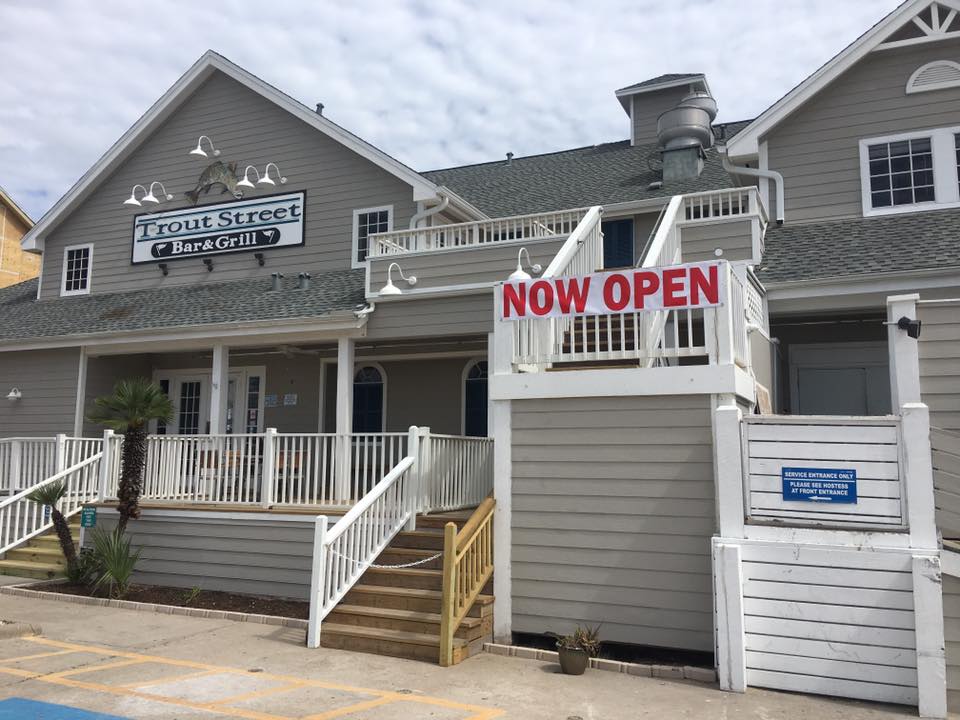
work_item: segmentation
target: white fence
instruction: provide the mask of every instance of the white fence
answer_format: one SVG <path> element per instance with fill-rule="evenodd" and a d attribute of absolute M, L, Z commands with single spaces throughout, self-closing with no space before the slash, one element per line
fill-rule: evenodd
<path fill-rule="evenodd" d="M 40 487 L 62 481 L 66 483 L 66 492 L 58 505 L 60 512 L 68 517 L 79 511 L 84 504 L 97 500 L 99 495 L 101 452 L 92 455 L 38 483 L 11 496 L 0 502 L 0 554 L 49 529 L 53 525 L 45 508 L 26 497 Z"/>
<path fill-rule="evenodd" d="M 477 506 L 488 496 L 492 489 L 493 467 L 493 442 L 488 438 L 481 438 L 431 434 L 420 439 L 421 475 L 424 480 L 422 491 L 426 500 L 421 505 L 422 509 L 433 511 L 444 511 Z"/>
<path fill-rule="evenodd" d="M 85 459 L 100 451 L 102 444 L 101 439 L 75 438 L 61 434 L 54 437 L 17 437 L 0 439 L 0 492 L 14 492 L 34 486 L 52 475 Z"/>
<path fill-rule="evenodd" d="M 400 530 L 409 523 L 416 513 L 415 501 L 418 491 L 414 456 L 408 456 L 403 459 L 330 529 L 326 515 L 316 518 L 311 585 L 311 602 L 307 643 L 309 647 L 320 647 L 320 626 L 323 619 L 338 603 Z"/>
<path fill-rule="evenodd" d="M 506 241 L 521 241 L 570 235 L 587 212 L 587 209 L 573 209 L 562 211 L 501 218 L 466 223 L 441 225 L 431 227 L 372 234 L 369 239 L 369 257 L 379 257 L 414 252 L 420 252 L 460 247 L 467 247 Z"/>
<path fill-rule="evenodd" d="M 903 477 L 900 464 L 900 423 L 897 417 L 748 416 L 742 424 L 745 466 L 747 515 L 749 521 L 797 525 L 844 527 L 879 527 L 899 530 L 906 526 Z M 845 477 L 853 477 L 856 502 L 835 502 L 826 494 L 821 499 L 794 501 L 784 499 L 784 469 L 818 471 L 843 470 Z"/>

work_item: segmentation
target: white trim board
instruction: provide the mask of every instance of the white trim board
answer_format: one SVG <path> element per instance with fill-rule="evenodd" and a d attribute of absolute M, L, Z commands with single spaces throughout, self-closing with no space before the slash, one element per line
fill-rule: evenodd
<path fill-rule="evenodd" d="M 729 157 L 749 157 L 759 154 L 759 140 L 768 133 L 825 87 L 870 53 L 880 47 L 885 39 L 929 5 L 932 0 L 908 0 L 885 17 L 762 113 L 728 142 L 727 147 Z M 941 6 L 960 10 L 960 0 L 937 0 Z"/>
<path fill-rule="evenodd" d="M 134 124 L 22 238 L 21 247 L 28 251 L 42 251 L 45 236 L 93 193 L 99 182 L 129 157 L 144 140 L 176 111 L 200 85 L 218 70 L 411 186 L 414 201 L 434 199 L 439 195 L 437 186 L 415 171 L 247 71 L 209 49 L 197 61 L 138 121 Z"/>

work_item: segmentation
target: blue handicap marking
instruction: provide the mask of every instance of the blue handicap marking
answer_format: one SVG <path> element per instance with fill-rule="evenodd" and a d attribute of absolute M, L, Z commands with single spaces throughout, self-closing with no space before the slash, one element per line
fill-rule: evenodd
<path fill-rule="evenodd" d="M 128 720 L 119 716 L 83 710 L 68 706 L 30 700 L 23 698 L 14 697 L 0 701 L 0 720 Z"/>
<path fill-rule="evenodd" d="M 858 500 L 856 470 L 852 469 L 781 467 L 782 499 L 786 501 L 796 501 L 835 504 L 856 504 Z"/>

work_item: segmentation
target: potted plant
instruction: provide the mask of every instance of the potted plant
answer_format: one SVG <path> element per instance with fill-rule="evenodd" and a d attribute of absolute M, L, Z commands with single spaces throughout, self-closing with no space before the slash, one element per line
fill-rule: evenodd
<path fill-rule="evenodd" d="M 590 658 L 599 655 L 600 643 L 598 637 L 599 625 L 595 628 L 578 626 L 572 635 L 555 635 L 561 669 L 564 674 L 573 675 L 582 675 L 589 665 Z"/>

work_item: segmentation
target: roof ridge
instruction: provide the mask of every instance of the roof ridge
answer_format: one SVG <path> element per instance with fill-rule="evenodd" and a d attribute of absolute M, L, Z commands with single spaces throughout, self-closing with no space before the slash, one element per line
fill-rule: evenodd
<path fill-rule="evenodd" d="M 521 156 L 512 158 L 513 162 L 547 156 L 564 154 L 596 148 L 605 145 L 613 145 L 625 143 L 629 143 L 629 139 L 621 139 L 623 140 L 612 141 L 547 152 Z M 503 159 L 494 160 L 479 162 L 420 171 L 422 173 L 431 173 L 490 165 L 507 164 L 507 161 Z M 643 147 L 650 144 L 631 146 L 634 147 Z"/>

